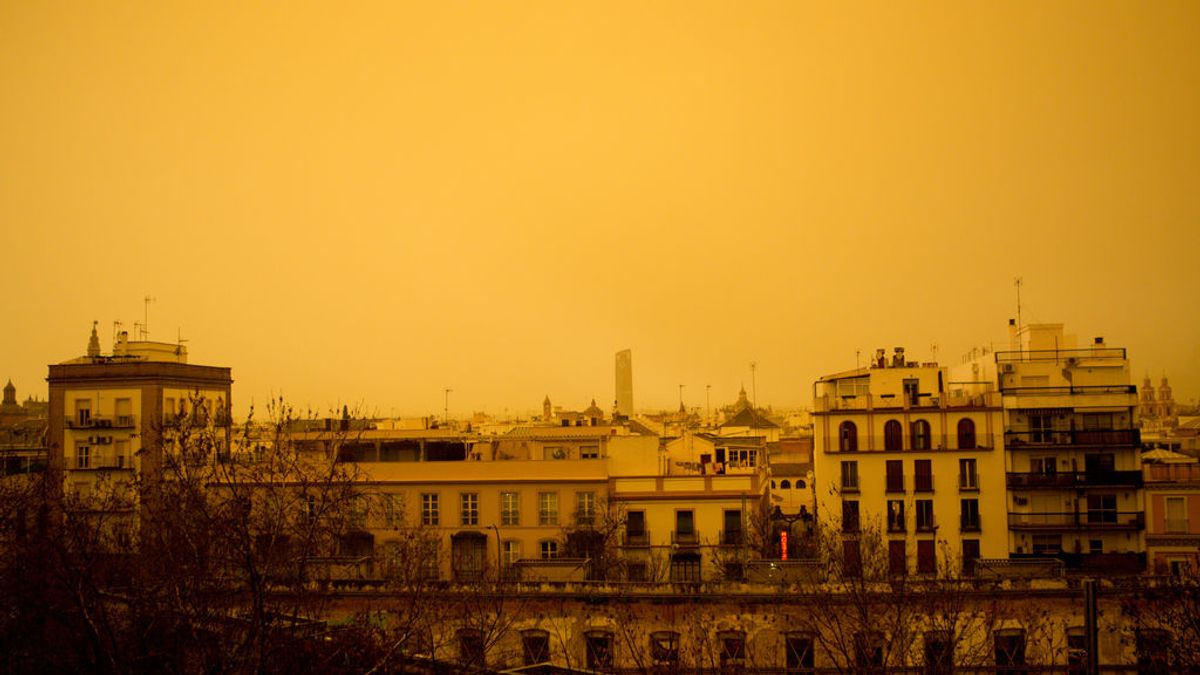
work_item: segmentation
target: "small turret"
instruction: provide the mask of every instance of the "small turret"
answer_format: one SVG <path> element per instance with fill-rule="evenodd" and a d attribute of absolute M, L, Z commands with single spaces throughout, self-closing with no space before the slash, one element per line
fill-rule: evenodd
<path fill-rule="evenodd" d="M 87 350 L 87 356 L 90 358 L 96 358 L 100 356 L 100 344 L 97 329 L 98 322 L 94 321 L 89 340 Z"/>

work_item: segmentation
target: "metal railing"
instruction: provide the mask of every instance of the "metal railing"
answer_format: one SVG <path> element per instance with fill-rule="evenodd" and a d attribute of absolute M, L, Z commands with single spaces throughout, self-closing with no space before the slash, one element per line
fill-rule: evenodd
<path fill-rule="evenodd" d="M 1090 430 L 1051 430 L 1029 431 L 1006 431 L 1004 435 L 1005 445 L 1007 449 L 1038 449 L 1053 446 L 1141 446 L 1140 430 L 1130 428 L 1124 429 Z"/>
<path fill-rule="evenodd" d="M 1006 474 L 1008 488 L 1078 488 L 1094 486 L 1101 486 L 1105 487 L 1118 486 L 1141 487 L 1143 483 L 1142 471 L 1077 471 L 1048 473 L 1040 472 L 1010 472 Z"/>
<path fill-rule="evenodd" d="M 1139 530 L 1144 528 L 1144 512 L 1138 511 L 1132 512 L 1098 509 L 1078 512 L 1043 512 L 1009 513 L 1009 527 L 1015 529 L 1100 529 L 1123 530 L 1132 529 Z"/>

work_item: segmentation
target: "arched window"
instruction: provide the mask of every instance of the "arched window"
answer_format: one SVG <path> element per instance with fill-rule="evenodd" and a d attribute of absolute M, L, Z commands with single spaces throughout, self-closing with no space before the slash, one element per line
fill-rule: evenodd
<path fill-rule="evenodd" d="M 903 450 L 902 427 L 900 422 L 896 420 L 889 420 L 885 423 L 884 430 L 885 450 Z"/>
<path fill-rule="evenodd" d="M 790 489 L 791 487 L 790 481 L 786 479 L 785 479 L 781 481 L 780 486 L 781 489 Z"/>
<path fill-rule="evenodd" d="M 846 452 L 852 452 L 857 451 L 857 432 L 856 425 L 850 421 L 844 421 L 839 426 L 839 451 Z"/>
<path fill-rule="evenodd" d="M 963 449 L 972 449 L 976 448 L 976 442 L 975 425 L 972 419 L 964 418 L 957 423 L 957 438 L 958 448 Z"/>
<path fill-rule="evenodd" d="M 931 438 L 930 427 L 929 423 L 924 420 L 918 420 L 913 422 L 911 426 L 912 446 L 913 450 L 926 450 L 930 449 Z"/>
<path fill-rule="evenodd" d="M 806 484 L 804 480 L 798 479 L 797 479 L 795 483 L 795 488 L 798 489 L 802 489 L 806 487 Z"/>

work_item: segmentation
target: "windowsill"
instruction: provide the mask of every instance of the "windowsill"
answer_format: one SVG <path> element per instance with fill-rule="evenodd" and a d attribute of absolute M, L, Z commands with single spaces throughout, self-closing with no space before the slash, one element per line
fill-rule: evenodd
<path fill-rule="evenodd" d="M 960 492 L 966 492 L 979 493 L 979 486 L 960 486 L 959 489 Z"/>

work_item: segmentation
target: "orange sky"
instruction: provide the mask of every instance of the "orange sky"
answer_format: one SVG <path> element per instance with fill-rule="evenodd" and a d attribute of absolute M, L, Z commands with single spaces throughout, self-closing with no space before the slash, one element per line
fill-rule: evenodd
<path fill-rule="evenodd" d="M 1001 340 L 1015 307 L 1012 279 L 1024 277 L 1024 319 L 1066 323 L 1068 331 L 1130 347 L 1135 376 L 1168 372 L 1180 399 L 1200 394 L 1200 284 L 1195 269 L 1200 237 L 1200 2 L 809 3 L 407 3 L 35 2 L 0 0 L 0 250 L 4 264 L 0 372 L 25 394 L 45 392 L 45 365 L 82 354 L 93 318 L 107 346 L 113 320 L 139 321 L 147 293 L 153 339 L 187 338 L 193 362 L 233 367 L 236 403 L 260 402 L 273 392 L 318 408 L 350 400 L 384 413 L 440 413 L 448 386 L 452 414 L 536 408 L 545 394 L 568 408 L 613 401 L 612 353 L 632 347 L 638 405 L 676 405 L 680 382 L 689 405 L 732 400 L 756 360 L 759 403 L 805 404 L 818 375 L 854 366 L 856 349 L 901 345 L 923 360 L 934 342 L 946 363 L 974 345 Z"/>

